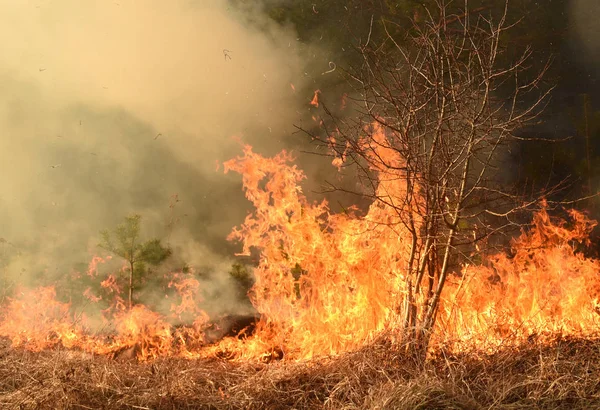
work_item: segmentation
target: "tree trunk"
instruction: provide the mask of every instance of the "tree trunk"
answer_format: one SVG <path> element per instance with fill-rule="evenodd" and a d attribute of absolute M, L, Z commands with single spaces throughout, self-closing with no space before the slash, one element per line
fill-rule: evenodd
<path fill-rule="evenodd" d="M 130 261 L 130 269 L 129 282 L 128 301 L 128 309 L 131 310 L 132 308 L 132 303 L 133 285 L 134 265 L 134 263 Z"/>

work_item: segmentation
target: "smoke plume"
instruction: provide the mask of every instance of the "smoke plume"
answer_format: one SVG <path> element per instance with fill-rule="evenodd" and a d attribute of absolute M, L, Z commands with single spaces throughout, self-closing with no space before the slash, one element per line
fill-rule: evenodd
<path fill-rule="evenodd" d="M 120 0 L 103 2 L 59 1 L 44 0 L 19 2 L 0 0 L 0 239 L 0 273 L 6 278 L 32 282 L 39 274 L 63 273 L 98 252 L 98 230 L 115 226 L 127 213 L 142 213 L 144 235 L 164 238 L 191 263 L 224 276 L 231 248 L 224 239 L 232 227 L 241 222 L 248 206 L 237 177 L 223 174 L 217 164 L 241 152 L 237 136 L 269 155 L 284 148 L 293 126 L 312 94 L 301 95 L 304 88 L 303 59 L 293 31 L 276 26 L 257 11 L 244 10 L 243 14 L 224 0 L 198 1 Z"/>

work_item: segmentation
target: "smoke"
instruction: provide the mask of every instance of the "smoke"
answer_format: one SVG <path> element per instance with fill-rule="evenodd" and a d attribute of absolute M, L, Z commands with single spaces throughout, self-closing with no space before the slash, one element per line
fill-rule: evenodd
<path fill-rule="evenodd" d="M 572 29 L 571 33 L 575 46 L 578 51 L 578 56 L 580 61 L 596 67 L 600 64 L 600 40 L 597 35 L 600 30 L 600 23 L 597 18 L 600 12 L 600 4 L 595 0 L 571 0 L 570 19 Z"/>
<path fill-rule="evenodd" d="M 0 211 L 0 275 L 21 281 L 31 281 L 42 272 L 63 272 L 97 252 L 98 230 L 115 226 L 127 213 L 141 213 L 145 235 L 168 238 L 171 245 L 199 266 L 221 271 L 230 263 L 224 255 L 233 253 L 224 238 L 233 226 L 241 222 L 247 208 L 238 177 L 217 171 L 218 163 L 240 153 L 239 143 L 231 136 L 238 136 L 269 156 L 284 147 L 311 94 L 301 95 L 306 83 L 301 56 L 294 31 L 273 24 L 257 10 L 237 10 L 224 0 L 199 1 L 119 0 L 105 2 L 0 0 Z"/>

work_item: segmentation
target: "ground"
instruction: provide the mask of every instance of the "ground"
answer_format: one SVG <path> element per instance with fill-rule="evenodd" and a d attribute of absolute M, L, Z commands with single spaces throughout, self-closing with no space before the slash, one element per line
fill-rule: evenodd
<path fill-rule="evenodd" d="M 383 343 L 375 343 L 356 352 L 302 363 L 278 362 L 266 363 L 237 363 L 221 359 L 191 360 L 180 358 L 165 358 L 149 362 L 138 362 L 132 359 L 118 360 L 62 349 L 33 352 L 11 348 L 8 340 L 0 340 L 0 407 L 10 409 L 287 409 L 488 409 L 555 408 L 581 409 L 600 408 L 600 339 L 555 338 L 550 342 L 531 342 L 485 354 L 475 351 L 452 356 L 441 352 L 424 363 L 418 363 Z"/>

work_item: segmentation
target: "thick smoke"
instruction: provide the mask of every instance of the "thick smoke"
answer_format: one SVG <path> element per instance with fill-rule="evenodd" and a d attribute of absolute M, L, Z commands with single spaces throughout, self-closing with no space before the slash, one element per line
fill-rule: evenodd
<path fill-rule="evenodd" d="M 224 256 L 233 253 L 224 238 L 233 226 L 241 222 L 248 206 L 237 175 L 223 175 L 217 164 L 241 152 L 235 135 L 269 155 L 284 148 L 295 123 L 312 95 L 306 85 L 302 59 L 294 32 L 274 25 L 264 16 L 243 14 L 224 0 L 199 1 L 121 0 L 102 2 L 0 0 L 0 217 L 0 274 L 6 278 L 32 282 L 39 274 L 63 273 L 98 252 L 98 230 L 113 226 L 129 213 L 142 213 L 144 234 L 167 238 L 175 251 L 196 267 L 215 270 L 213 277 L 225 275 L 231 260 Z M 220 278 L 217 287 L 226 286 Z"/>

